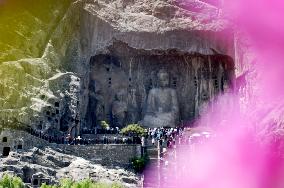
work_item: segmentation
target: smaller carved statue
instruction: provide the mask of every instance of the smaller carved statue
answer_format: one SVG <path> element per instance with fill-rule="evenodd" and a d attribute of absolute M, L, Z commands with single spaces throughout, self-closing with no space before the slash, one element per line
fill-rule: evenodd
<path fill-rule="evenodd" d="M 199 103 L 199 115 L 203 114 L 204 112 L 205 114 L 208 109 L 208 103 L 210 99 L 209 92 L 208 80 L 202 79 L 201 78 L 200 89 L 200 94 L 199 98 L 200 96 Z"/>
<path fill-rule="evenodd" d="M 103 97 L 100 93 L 96 93 L 96 98 L 95 96 L 96 102 L 96 107 L 95 111 L 96 117 L 96 125 L 100 124 L 98 123 L 101 122 L 103 119 L 104 121 L 104 113 L 105 109 L 103 101 Z"/>
<path fill-rule="evenodd" d="M 91 113 L 90 115 L 92 119 L 92 122 L 90 127 L 88 127 L 92 129 L 97 125 L 98 125 L 100 121 L 104 120 L 105 109 L 103 93 L 102 92 L 102 88 L 99 82 L 93 81 L 90 84 L 90 90 L 89 94 L 90 106 L 91 111 L 89 112 Z"/>
<path fill-rule="evenodd" d="M 114 127 L 117 127 L 122 128 L 124 126 L 126 118 L 127 112 L 127 101 L 126 103 L 125 98 L 126 94 L 124 90 L 120 90 L 115 96 L 115 99 L 112 104 L 112 108 L 111 111 L 113 123 Z"/>

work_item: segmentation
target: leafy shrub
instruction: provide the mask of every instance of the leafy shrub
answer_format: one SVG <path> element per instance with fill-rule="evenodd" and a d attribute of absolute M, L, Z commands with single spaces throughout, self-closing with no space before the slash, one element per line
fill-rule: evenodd
<path fill-rule="evenodd" d="M 45 183 L 41 185 L 41 188 L 57 188 L 57 186 L 53 185 L 46 185 Z"/>
<path fill-rule="evenodd" d="M 43 184 L 42 183 L 41 188 L 123 188 L 123 186 L 119 183 L 114 183 L 110 184 L 106 183 L 94 182 L 89 179 L 86 179 L 76 182 L 69 179 L 65 179 L 61 180 L 59 185 L 49 185 Z M 11 176 L 6 174 L 0 180 L 0 188 L 25 188 L 25 186 L 21 178 L 15 176 Z"/>
<path fill-rule="evenodd" d="M 101 127 L 104 129 L 109 129 L 110 126 L 109 125 L 106 121 L 101 121 L 100 124 L 101 122 Z"/>
<path fill-rule="evenodd" d="M 58 186 L 42 184 L 41 188 L 123 188 L 123 186 L 122 185 L 118 183 L 114 183 L 110 184 L 98 182 L 94 182 L 89 179 L 85 179 L 77 182 L 75 182 L 69 179 L 65 179 L 61 180 L 59 185 Z"/>
<path fill-rule="evenodd" d="M 74 182 L 70 179 L 62 179 L 60 182 L 60 187 L 63 188 L 71 188 L 73 183 Z"/>
<path fill-rule="evenodd" d="M 132 167 L 135 171 L 136 172 L 140 173 L 143 172 L 143 171 L 148 163 L 149 161 L 149 156 L 146 154 L 141 157 L 135 157 L 132 159 L 131 160 Z"/>
<path fill-rule="evenodd" d="M 137 124 L 129 124 L 129 125 L 122 129 L 121 132 L 123 134 L 130 134 L 139 136 L 143 136 L 145 135 L 145 131 L 144 128 Z"/>
<path fill-rule="evenodd" d="M 0 181 L 0 188 L 23 188 L 25 187 L 23 181 L 22 182 L 21 178 L 14 176 L 12 176 L 5 174 Z"/>

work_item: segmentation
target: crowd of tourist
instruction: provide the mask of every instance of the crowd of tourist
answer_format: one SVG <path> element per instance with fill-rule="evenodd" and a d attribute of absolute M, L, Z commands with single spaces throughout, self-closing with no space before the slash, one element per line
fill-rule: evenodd
<path fill-rule="evenodd" d="M 166 128 L 160 127 L 162 128 L 149 128 L 145 130 L 146 132 L 146 140 L 151 140 L 151 144 L 153 145 L 157 145 L 158 144 L 161 146 L 166 146 L 167 148 L 171 148 L 175 146 L 176 144 L 176 140 L 182 138 L 183 130 L 183 128 Z M 143 147 L 144 143 L 142 143 L 142 145 Z M 143 138 L 142 140 L 144 140 Z"/>
<path fill-rule="evenodd" d="M 91 129 L 83 128 L 81 131 L 82 134 L 119 134 L 120 130 L 118 127 L 113 128 L 111 127 L 112 128 L 107 127 L 106 129 Z"/>
<path fill-rule="evenodd" d="M 51 143 L 64 144 L 64 140 L 65 140 L 64 136 L 59 137 L 61 136 L 56 137 L 48 134 L 43 133 L 41 130 L 37 130 L 30 128 L 29 131 L 30 134 L 37 137 L 45 140 Z"/>
<path fill-rule="evenodd" d="M 51 143 L 63 144 L 76 145 L 80 145 L 103 144 L 140 144 L 144 147 L 148 145 L 152 145 L 155 146 L 159 145 L 161 147 L 171 148 L 175 148 L 177 144 L 189 144 L 202 141 L 202 139 L 206 138 L 206 133 L 203 135 L 198 134 L 194 134 L 190 136 L 184 136 L 184 128 L 166 128 L 160 127 L 162 128 L 151 128 L 145 129 L 145 133 L 144 136 L 126 136 L 121 134 L 117 131 L 109 132 L 109 134 L 106 133 L 100 134 L 97 133 L 93 138 L 87 138 L 79 136 L 73 138 L 70 134 L 59 136 L 54 136 L 47 134 L 45 134 L 40 130 L 29 129 L 31 134 L 47 141 Z M 92 134 L 89 131 L 85 133 Z"/>
<path fill-rule="evenodd" d="M 211 138 L 211 134 L 210 133 L 205 131 L 198 133 L 189 134 L 185 135 L 184 132 L 185 132 L 185 128 L 180 128 L 176 127 L 178 128 L 158 128 L 146 129 L 146 141 L 147 140 L 151 139 L 151 144 L 154 145 L 160 144 L 158 145 L 169 148 L 175 148 L 177 144 L 180 145 L 187 145 L 196 143 L 200 143 L 201 144 L 205 142 L 210 138 Z M 141 139 L 144 140 L 145 140 L 145 139 Z"/>

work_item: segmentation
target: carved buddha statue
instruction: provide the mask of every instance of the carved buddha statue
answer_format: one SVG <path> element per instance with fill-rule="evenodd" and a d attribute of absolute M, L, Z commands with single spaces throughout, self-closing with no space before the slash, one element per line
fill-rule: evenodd
<path fill-rule="evenodd" d="M 177 121 L 179 116 L 179 107 L 178 103 L 176 90 L 169 87 L 169 74 L 163 69 L 162 69 L 158 72 L 157 76 L 158 80 L 158 87 L 154 88 L 150 90 L 147 98 L 146 111 L 145 115 L 141 123 L 144 127 L 154 128 L 155 127 L 174 127 L 177 125 Z"/>
<path fill-rule="evenodd" d="M 126 94 L 124 90 L 121 90 L 115 95 L 115 99 L 112 104 L 112 117 L 114 126 L 121 128 L 124 126 L 126 118 L 127 110 L 127 102 L 125 100 L 125 96 Z"/>

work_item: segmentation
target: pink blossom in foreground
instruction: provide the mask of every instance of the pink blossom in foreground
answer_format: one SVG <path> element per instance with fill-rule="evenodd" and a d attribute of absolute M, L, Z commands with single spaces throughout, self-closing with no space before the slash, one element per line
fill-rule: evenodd
<path fill-rule="evenodd" d="M 283 100 L 284 88 L 284 10 L 284 1 L 278 0 L 229 0 L 224 2 L 224 11 L 229 14 L 234 23 L 236 28 L 244 31 L 251 40 L 251 44 L 256 57 L 256 62 L 253 68 L 257 75 L 257 79 L 253 82 L 244 87 L 254 87 L 258 89 L 250 94 L 250 98 L 245 110 L 240 113 L 236 112 L 226 115 L 218 113 L 218 110 L 232 107 L 218 103 L 214 113 L 210 113 L 210 125 L 219 129 L 215 131 L 217 136 L 206 144 L 197 147 L 193 150 L 190 146 L 177 150 L 177 160 L 169 159 L 169 165 L 167 169 L 164 169 L 161 176 L 167 176 L 170 174 L 171 179 L 161 180 L 158 184 L 162 187 L 168 187 L 172 186 L 177 187 L 202 188 L 284 188 L 284 161 L 281 154 L 283 142 L 283 138 L 281 133 L 284 114 Z M 154 176 L 158 175 L 157 168 L 152 167 L 153 169 L 146 171 Z M 235 95 L 228 95 L 228 100 L 235 100 Z M 225 119 L 226 124 L 222 119 Z"/>

